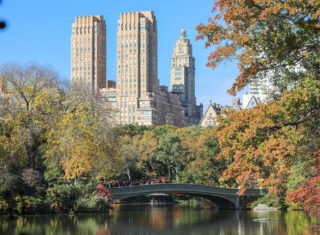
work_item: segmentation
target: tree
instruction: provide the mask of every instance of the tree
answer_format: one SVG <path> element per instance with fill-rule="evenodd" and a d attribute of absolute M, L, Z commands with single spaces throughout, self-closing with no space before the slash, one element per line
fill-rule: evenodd
<path fill-rule="evenodd" d="M 316 164 L 313 168 L 312 175 L 306 182 L 300 185 L 298 189 L 292 192 L 288 193 L 288 198 L 289 200 L 299 204 L 301 206 L 307 211 L 308 211 L 309 215 L 312 216 L 320 217 L 320 151 L 318 151 L 314 153 L 315 157 L 314 156 L 314 161 Z"/>
<path fill-rule="evenodd" d="M 180 136 L 181 144 L 185 150 L 184 159 L 183 163 L 185 167 L 182 173 L 183 180 L 192 183 L 209 185 L 214 186 L 220 185 L 219 180 L 221 178 L 223 170 L 225 169 L 225 162 L 216 160 L 220 151 L 219 145 L 214 130 L 211 128 L 201 128 L 200 134 L 197 130 L 189 128 L 184 129 L 180 129 L 178 132 L 188 130 L 183 136 Z"/>
<path fill-rule="evenodd" d="M 136 170 L 137 168 L 137 164 L 139 156 L 138 146 L 138 142 L 136 136 L 131 138 L 129 136 L 125 135 L 126 136 L 121 136 L 119 141 L 120 143 L 121 148 L 120 157 L 122 161 L 125 173 L 126 173 L 129 183 L 132 179 L 132 172 Z"/>
<path fill-rule="evenodd" d="M 91 173 L 96 176 L 107 175 L 108 171 L 116 167 L 119 161 L 118 154 L 114 144 L 115 140 L 114 136 L 105 119 L 96 109 L 97 105 L 84 101 L 75 105 L 71 101 L 68 105 L 74 108 L 69 109 L 67 107 L 66 110 L 55 123 L 55 128 L 50 130 L 47 134 L 48 138 L 46 148 L 45 155 L 48 160 L 48 164 L 57 162 L 63 166 L 66 178 L 76 179 L 85 174 Z M 74 100 L 71 96 L 70 100 Z"/>
<path fill-rule="evenodd" d="M 182 168 L 182 161 L 183 161 L 181 153 L 181 145 L 179 137 L 175 134 L 168 133 L 163 135 L 159 138 L 159 144 L 156 149 L 156 156 L 157 160 L 163 163 L 167 169 L 168 179 L 170 183 L 171 181 L 171 177 L 172 173 L 174 173 L 176 181 L 180 180 L 179 179 L 179 174 Z"/>
<path fill-rule="evenodd" d="M 137 164 L 138 167 L 141 171 L 146 173 L 148 177 L 153 177 L 157 175 L 156 170 L 155 162 L 156 160 L 155 154 L 155 150 L 158 145 L 158 141 L 159 141 L 155 134 L 154 135 L 153 131 L 145 130 L 147 131 L 144 131 L 142 136 L 139 140 L 138 147 L 139 145 L 139 158 Z"/>
<path fill-rule="evenodd" d="M 27 159 L 29 167 L 33 169 L 36 168 L 36 160 L 39 160 L 41 145 L 46 142 L 45 133 L 49 129 L 59 113 L 61 97 L 62 97 L 61 90 L 59 89 L 58 76 L 53 70 L 36 64 L 31 64 L 26 66 L 22 66 L 15 64 L 6 64 L 1 67 L 0 72 L 0 76 L 4 82 L 5 86 L 4 90 L 5 94 L 1 97 L 0 104 L 1 121 L 0 126 L 1 128 L 0 139 L 4 140 L 0 144 L 0 149 L 6 158 L 6 163 L 23 162 Z"/>
<path fill-rule="evenodd" d="M 206 39 L 205 47 L 216 46 L 208 58 L 208 66 L 214 68 L 222 61 L 236 59 L 240 72 L 232 87 L 228 92 L 233 94 L 245 87 L 247 83 L 254 79 L 274 75 L 275 85 L 284 85 L 276 81 L 283 81 L 283 78 L 302 81 L 306 77 L 317 80 L 320 78 L 320 2 L 315 0 L 287 0 L 276 1 L 262 0 L 258 1 L 252 0 L 215 0 L 212 11 L 215 15 L 209 19 L 207 26 L 201 23 L 197 28 L 198 34 L 197 39 Z M 292 87 L 293 81 L 284 88 Z M 299 76 L 294 76 L 294 74 L 299 74 Z"/>
<path fill-rule="evenodd" d="M 247 188 L 254 187 L 259 181 L 260 186 L 268 186 L 270 191 L 284 200 L 287 192 L 287 182 L 294 166 L 302 161 L 308 163 L 308 166 L 312 166 L 312 152 L 316 149 L 318 149 L 320 144 L 319 140 L 320 90 L 320 81 L 312 80 L 306 80 L 295 89 L 285 93 L 280 101 L 272 101 L 267 104 L 259 104 L 255 108 L 238 112 L 234 112 L 225 117 L 221 117 L 220 123 L 217 130 L 217 135 L 221 151 L 219 157 L 228 162 L 228 167 L 223 174 L 227 178 L 236 177 L 237 182 L 242 185 L 241 193 Z"/>
<path fill-rule="evenodd" d="M 44 194 L 45 190 L 45 186 L 43 181 L 43 177 L 40 173 L 40 172 L 33 169 L 24 169 L 21 174 L 21 178 L 23 183 L 24 188 L 25 186 L 24 192 L 27 192 L 29 196 L 30 195 L 35 195 L 40 196 Z"/>

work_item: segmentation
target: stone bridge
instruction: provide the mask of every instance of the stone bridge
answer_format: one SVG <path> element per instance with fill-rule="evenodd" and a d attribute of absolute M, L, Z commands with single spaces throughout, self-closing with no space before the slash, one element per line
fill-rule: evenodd
<path fill-rule="evenodd" d="M 232 188 L 228 188 L 216 187 L 194 184 L 165 183 L 160 184 L 140 185 L 122 187 L 108 188 L 112 196 L 112 201 L 115 201 L 137 196 L 153 194 L 154 193 L 165 193 L 169 194 L 174 193 L 184 194 L 197 196 L 201 197 L 206 198 L 212 201 L 217 205 L 219 209 L 237 209 L 241 208 L 241 205 L 245 198 L 246 199 L 253 200 L 264 195 L 265 191 L 262 189 L 250 189 L 246 190 L 243 194 L 239 195 L 237 193 L 239 189 Z"/>

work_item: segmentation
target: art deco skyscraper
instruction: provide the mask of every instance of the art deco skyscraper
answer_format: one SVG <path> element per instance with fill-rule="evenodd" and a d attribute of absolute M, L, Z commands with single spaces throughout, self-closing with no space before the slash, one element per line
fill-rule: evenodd
<path fill-rule="evenodd" d="M 137 12 L 121 13 L 118 23 L 117 46 L 117 90 L 120 101 L 118 103 L 121 115 L 120 120 L 120 124 L 133 123 L 138 122 L 138 120 L 144 120 L 144 123 L 148 123 L 153 124 L 154 109 L 152 109 L 153 101 L 151 98 L 153 92 L 159 91 L 157 46 L 157 23 L 153 11 L 147 11 L 145 12 Z"/>
<path fill-rule="evenodd" d="M 71 84 L 74 86 L 82 86 L 90 88 L 94 92 L 106 87 L 106 25 L 103 16 L 99 15 L 95 16 L 88 16 L 76 17 L 74 23 L 72 23 L 71 50 Z"/>
<path fill-rule="evenodd" d="M 180 34 L 180 38 L 176 42 L 174 46 L 174 52 L 171 59 L 171 91 L 177 94 L 181 103 L 185 110 L 185 114 L 188 121 L 189 125 L 198 124 L 199 120 L 197 120 L 196 109 L 195 86 L 195 60 L 192 54 L 192 46 L 186 36 L 186 32 L 183 28 Z"/>
<path fill-rule="evenodd" d="M 100 93 L 107 101 L 111 111 L 109 119 L 112 125 L 124 125 L 128 124 L 151 125 L 163 125 L 167 124 L 181 126 L 185 125 L 184 111 L 176 94 L 169 92 L 167 86 L 159 86 L 158 71 L 158 55 L 157 22 L 153 11 L 147 11 L 143 12 L 137 12 L 121 13 L 118 23 L 117 44 L 117 87 L 108 87 L 105 89 L 100 89 Z"/>
<path fill-rule="evenodd" d="M 126 95 L 140 97 L 145 96 L 147 92 L 151 92 L 157 89 L 158 82 L 157 59 L 157 23 L 153 11 L 148 11 L 146 12 L 139 12 L 121 13 L 120 19 L 118 22 L 118 57 L 117 81 L 121 89 L 121 95 Z"/>

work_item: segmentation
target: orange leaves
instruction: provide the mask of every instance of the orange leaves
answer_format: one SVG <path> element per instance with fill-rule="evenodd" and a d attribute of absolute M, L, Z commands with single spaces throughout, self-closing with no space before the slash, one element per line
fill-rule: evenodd
<path fill-rule="evenodd" d="M 280 198 L 284 199 L 288 189 L 295 189 L 309 177 L 314 172 L 312 176 L 305 185 L 302 185 L 295 195 L 299 194 L 301 197 L 292 200 L 300 201 L 304 205 L 306 210 L 310 210 L 314 211 L 319 210 L 316 200 L 319 200 L 319 193 L 309 193 L 310 196 L 303 197 L 300 190 L 312 190 L 312 192 L 316 192 L 320 191 L 319 177 L 320 171 L 320 150 L 315 153 L 316 158 L 312 161 L 311 157 L 315 148 L 318 149 L 320 145 L 319 136 L 319 125 L 320 81 L 307 79 L 295 89 L 282 94 L 282 99 L 270 101 L 268 104 L 259 104 L 255 108 L 238 112 L 232 112 L 219 119 L 219 125 L 216 130 L 219 145 L 221 150 L 218 160 L 223 160 L 228 163 L 228 168 L 222 173 L 225 179 L 235 179 L 241 186 L 240 194 L 247 188 L 261 186 L 267 187 L 271 193 L 275 194 Z M 308 171 L 304 172 L 307 166 Z"/>
<path fill-rule="evenodd" d="M 286 114 L 285 110 L 277 102 L 267 104 L 260 104 L 253 109 L 232 113 L 228 116 L 221 123 L 217 130 L 217 134 L 221 151 L 219 155 L 219 160 L 223 159 L 230 163 L 227 170 L 223 174 L 226 179 L 235 177 L 237 181 L 244 188 L 257 186 L 259 179 L 264 178 L 263 185 L 270 186 L 273 192 L 282 193 L 285 186 L 286 176 L 288 173 L 288 166 L 292 165 L 292 160 L 299 149 L 296 138 L 292 138 L 292 136 L 300 135 L 296 129 L 287 129 L 283 124 L 275 122 L 280 118 L 284 121 Z"/>
<path fill-rule="evenodd" d="M 208 61 L 207 66 L 214 68 L 215 68 L 218 63 L 223 60 L 234 56 L 235 54 L 235 50 L 236 50 L 232 45 L 230 46 L 223 47 L 219 47 L 213 52 L 212 52 L 208 58 Z"/>
<path fill-rule="evenodd" d="M 289 14 L 293 16 L 294 15 L 296 14 L 297 10 L 296 8 L 291 8 Z"/>
<path fill-rule="evenodd" d="M 279 65 L 287 66 L 286 65 L 302 64 L 302 60 L 310 60 L 307 64 L 312 64 L 315 59 L 305 56 L 310 49 L 319 50 L 320 6 L 320 1 L 316 0 L 303 1 L 297 0 L 276 1 L 262 0 L 216 0 L 212 9 L 213 17 L 209 21 L 207 25 L 202 24 L 197 27 L 198 33 L 197 39 L 205 39 L 206 48 L 212 45 L 217 45 L 208 58 L 207 66 L 214 69 L 218 64 L 224 60 L 233 59 L 237 60 L 240 73 L 229 92 L 230 94 L 234 94 L 246 86 L 250 80 L 255 78 L 260 72 L 273 71 L 279 69 Z M 266 55 L 269 60 L 268 62 L 263 56 L 253 58 L 258 55 Z M 219 23 L 222 18 L 226 24 Z M 316 64 L 314 70 L 320 66 Z M 318 38 L 314 41 L 312 38 Z"/>

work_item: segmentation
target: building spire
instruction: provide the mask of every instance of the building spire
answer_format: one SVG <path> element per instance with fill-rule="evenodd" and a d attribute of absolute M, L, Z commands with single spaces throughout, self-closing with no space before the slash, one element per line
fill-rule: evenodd
<path fill-rule="evenodd" d="M 180 38 L 186 38 L 186 32 L 184 28 L 182 28 L 180 34 Z"/>

